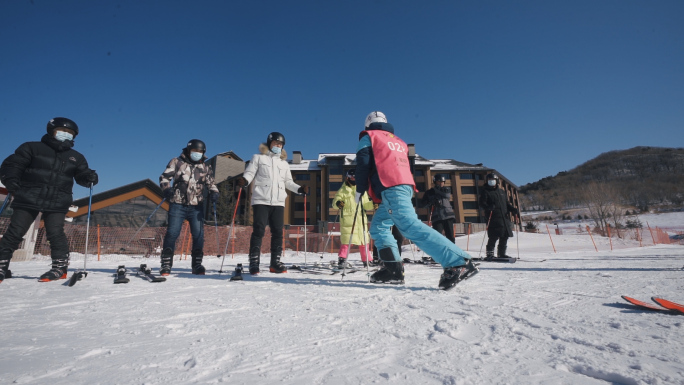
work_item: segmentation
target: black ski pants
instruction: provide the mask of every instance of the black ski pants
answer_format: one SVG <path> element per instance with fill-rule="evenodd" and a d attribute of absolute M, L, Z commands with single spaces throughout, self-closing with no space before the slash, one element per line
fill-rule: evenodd
<path fill-rule="evenodd" d="M 40 212 L 35 210 L 20 208 L 14 208 L 11 218 L 9 226 L 0 241 L 0 249 L 9 249 L 13 251 L 17 249 L 22 241 L 28 230 Z M 44 212 L 42 216 L 44 223 L 47 240 L 49 241 L 51 249 L 51 255 L 53 258 L 58 257 L 62 258 L 68 256 L 69 250 L 68 241 L 64 231 L 64 225 L 66 213 Z"/>
<path fill-rule="evenodd" d="M 454 225 L 455 219 L 446 219 L 444 220 L 440 220 L 432 222 L 432 226 L 438 233 L 443 234 L 447 238 L 453 243 L 455 243 Z"/>
<path fill-rule="evenodd" d="M 265 233 L 266 224 L 269 226 L 271 233 L 271 245 L 270 249 L 272 254 L 278 254 L 282 250 L 284 219 L 284 206 L 252 205 L 253 215 L 253 231 L 250 240 L 250 254 L 255 246 L 261 250 L 262 239 Z"/>

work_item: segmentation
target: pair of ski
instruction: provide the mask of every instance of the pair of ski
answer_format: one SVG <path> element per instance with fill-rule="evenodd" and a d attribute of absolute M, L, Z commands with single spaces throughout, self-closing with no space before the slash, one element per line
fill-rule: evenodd
<path fill-rule="evenodd" d="M 165 282 L 167 278 L 158 276 L 152 274 L 150 267 L 149 269 L 146 264 L 141 264 L 138 269 L 136 275 L 141 276 L 151 282 L 157 283 L 157 282 Z M 129 283 L 130 279 L 126 277 L 127 271 L 125 265 L 120 265 L 117 269 L 116 276 L 114 280 L 114 284 L 122 284 Z"/>
<path fill-rule="evenodd" d="M 345 269 L 338 267 L 329 267 L 317 265 L 307 266 L 291 265 L 290 268 L 291 270 L 295 270 L 302 273 L 314 274 L 323 275 L 335 275 L 340 273 L 344 274 L 346 270 L 346 274 L 351 274 L 360 270 L 352 266 Z"/>
<path fill-rule="evenodd" d="M 645 302 L 623 295 L 622 298 L 629 303 L 641 308 L 650 310 L 654 311 L 665 312 L 675 314 L 684 314 L 684 305 L 667 300 L 662 298 L 656 297 L 652 297 L 651 299 L 655 304 Z"/>

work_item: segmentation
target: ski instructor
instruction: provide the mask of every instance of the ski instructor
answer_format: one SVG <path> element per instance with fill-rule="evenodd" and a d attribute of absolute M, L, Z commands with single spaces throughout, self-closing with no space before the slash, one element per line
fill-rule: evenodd
<path fill-rule="evenodd" d="M 385 265 L 371 276 L 371 283 L 404 283 L 403 266 L 396 243 L 390 229 L 392 225 L 396 225 L 402 235 L 411 240 L 444 268 L 439 283 L 439 288 L 447 290 L 453 287 L 459 282 L 477 273 L 478 269 L 472 262 L 469 255 L 436 231 L 419 220 L 412 204 L 412 198 L 415 191 L 415 183 L 411 171 L 405 142 L 395 135 L 393 126 L 387 122 L 385 115 L 379 111 L 373 111 L 366 117 L 365 130 L 360 133 L 356 156 L 356 180 L 357 184 L 356 201 L 359 202 L 364 193 L 368 192 L 374 202 L 379 204 L 371 224 L 370 233 L 378 248 L 380 258 Z"/>

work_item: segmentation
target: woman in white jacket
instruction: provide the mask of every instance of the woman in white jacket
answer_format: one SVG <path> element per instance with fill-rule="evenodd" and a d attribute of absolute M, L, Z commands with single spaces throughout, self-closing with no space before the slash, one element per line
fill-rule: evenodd
<path fill-rule="evenodd" d="M 240 187 L 254 183 L 251 203 L 253 211 L 253 230 L 250 240 L 249 263 L 249 272 L 253 275 L 259 273 L 259 269 L 262 239 L 265 233 L 265 226 L 269 226 L 271 233 L 271 249 L 270 272 L 277 273 L 284 273 L 288 271 L 280 259 L 282 252 L 282 232 L 284 224 L 284 208 L 287 195 L 286 189 L 301 194 L 308 194 L 308 186 L 300 186 L 293 182 L 286 153 L 283 149 L 285 142 L 284 136 L 278 132 L 273 132 L 268 135 L 266 143 L 260 144 L 259 149 L 260 153 L 254 155 L 246 168 L 242 178 L 237 181 Z"/>

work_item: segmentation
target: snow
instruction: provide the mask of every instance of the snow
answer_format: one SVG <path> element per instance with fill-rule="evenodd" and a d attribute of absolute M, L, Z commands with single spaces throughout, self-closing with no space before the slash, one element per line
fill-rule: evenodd
<path fill-rule="evenodd" d="M 71 288 L 64 282 L 39 283 L 35 279 L 48 268 L 44 258 L 10 264 L 15 277 L 0 284 L 3 312 L 3 328 L 0 338 L 0 384 L 215 384 L 609 384 L 684 384 L 684 316 L 641 310 L 626 303 L 619 296 L 627 295 L 646 301 L 657 295 L 684 304 L 684 245 L 641 246 L 630 244 L 611 252 L 606 239 L 597 239 L 598 253 L 585 235 L 552 235 L 558 251 L 554 253 L 547 234 L 521 234 L 509 241 L 509 255 L 516 256 L 519 250 L 522 260 L 514 264 L 481 263 L 481 273 L 446 292 L 436 289 L 441 269 L 407 263 L 405 286 L 368 284 L 364 270 L 342 277 L 291 272 L 279 275 L 266 272 L 241 282 L 228 282 L 230 273 L 218 274 L 222 259 L 205 256 L 206 276 L 191 276 L 189 261 L 176 261 L 172 275 L 163 283 L 151 283 L 131 273 L 129 284 L 113 285 L 113 272 L 123 262 L 132 272 L 141 262 L 158 269 L 158 260 L 104 255 L 102 262 L 87 260 L 88 276 Z M 459 245 L 477 257 L 482 240 L 482 233 L 456 239 Z M 246 255 L 227 256 L 223 270 L 231 273 L 236 263 L 246 263 Z M 306 253 L 307 263 L 335 259 L 337 255 Z M 287 251 L 284 262 L 302 264 L 306 254 Z M 403 257 L 418 258 L 422 255 L 405 245 Z M 83 267 L 82 256 L 73 256 L 71 269 Z M 359 253 L 351 253 L 351 260 L 359 261 Z M 650 226 L 658 225 L 656 216 Z"/>

